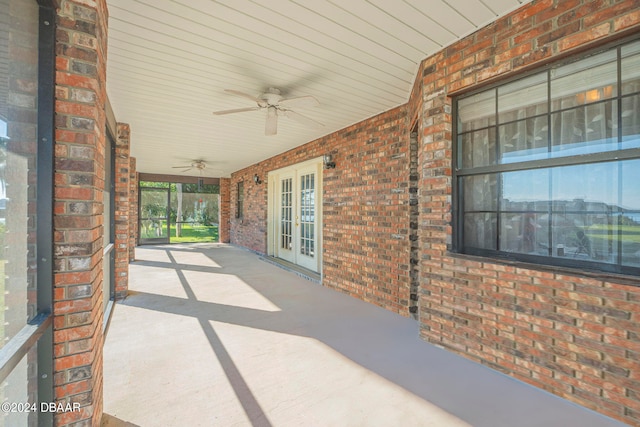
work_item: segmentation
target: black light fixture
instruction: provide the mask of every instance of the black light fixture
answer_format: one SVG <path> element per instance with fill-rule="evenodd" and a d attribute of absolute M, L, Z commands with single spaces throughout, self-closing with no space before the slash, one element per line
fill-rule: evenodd
<path fill-rule="evenodd" d="M 258 175 L 256 174 L 254 174 L 253 180 L 255 184 L 261 184 L 262 182 L 262 181 Z"/>
<path fill-rule="evenodd" d="M 332 155 L 330 154 L 325 154 L 323 157 L 323 162 L 326 169 L 332 169 L 336 167 L 336 163 L 333 161 L 332 160 Z"/>

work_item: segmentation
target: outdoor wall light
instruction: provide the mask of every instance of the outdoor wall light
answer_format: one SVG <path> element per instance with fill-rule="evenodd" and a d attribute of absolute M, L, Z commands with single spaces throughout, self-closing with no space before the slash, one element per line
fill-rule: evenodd
<path fill-rule="evenodd" d="M 254 174 L 253 180 L 255 184 L 261 184 L 262 182 L 262 181 L 258 175 L 256 174 Z"/>
<path fill-rule="evenodd" d="M 336 167 L 336 163 L 333 161 L 332 160 L 332 155 L 330 154 L 325 154 L 323 157 L 323 162 L 326 169 L 332 169 Z"/>

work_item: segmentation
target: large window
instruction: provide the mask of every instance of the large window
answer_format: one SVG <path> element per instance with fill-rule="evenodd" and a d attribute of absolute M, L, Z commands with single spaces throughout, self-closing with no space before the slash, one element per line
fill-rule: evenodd
<path fill-rule="evenodd" d="M 244 183 L 245 182 L 241 181 L 237 183 L 237 195 L 236 218 L 238 218 L 242 220 L 244 217 Z"/>
<path fill-rule="evenodd" d="M 198 179 L 197 183 L 189 182 L 148 181 L 140 180 L 139 186 L 140 226 L 139 230 L 140 244 L 189 243 L 195 243 L 214 242 L 218 241 L 219 219 L 219 185 L 217 179 L 208 179 L 209 183 L 205 183 L 205 179 Z M 175 176 L 168 176 L 161 179 L 175 180 Z M 185 181 L 190 181 L 194 179 L 186 176 Z"/>
<path fill-rule="evenodd" d="M 633 41 L 575 61 L 550 67 L 536 74 L 456 100 L 456 143 L 454 173 L 456 196 L 455 244 L 458 252 L 510 258 L 524 261 L 633 274 L 640 272 L 640 41 Z"/>

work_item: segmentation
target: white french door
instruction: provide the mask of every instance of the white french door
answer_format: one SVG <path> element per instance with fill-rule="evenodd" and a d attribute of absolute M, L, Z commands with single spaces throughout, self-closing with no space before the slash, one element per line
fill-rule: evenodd
<path fill-rule="evenodd" d="M 320 261 L 319 257 L 321 240 L 319 234 L 321 215 L 320 209 L 321 179 L 321 164 L 320 160 L 315 160 L 269 173 L 270 191 L 269 201 L 271 205 L 270 211 L 270 254 L 274 256 L 296 264 L 313 271 L 319 272 Z"/>

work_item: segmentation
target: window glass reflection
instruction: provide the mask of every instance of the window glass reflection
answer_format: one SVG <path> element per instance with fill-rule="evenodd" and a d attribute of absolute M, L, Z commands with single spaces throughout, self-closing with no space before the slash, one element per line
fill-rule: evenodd
<path fill-rule="evenodd" d="M 551 99 L 552 111 L 556 111 L 596 102 L 617 96 L 617 87 L 616 78 L 617 74 L 616 51 L 612 50 L 601 54 L 592 56 L 577 62 L 560 67 L 551 70 Z"/>
<path fill-rule="evenodd" d="M 0 347 L 4 346 L 36 313 L 35 300 L 36 272 L 37 266 L 35 245 L 36 241 L 36 193 L 35 189 L 36 175 L 36 160 L 38 35 L 38 7 L 36 1 L 5 1 L 0 17 Z"/>
<path fill-rule="evenodd" d="M 498 90 L 498 111 L 500 123 L 505 123 L 547 113 L 547 73 L 542 73 L 499 87 Z"/>
<path fill-rule="evenodd" d="M 475 130 L 495 125 L 496 104 L 495 95 L 495 90 L 489 90 L 464 99 L 460 100 L 458 104 L 458 131 L 463 132 Z"/>
<path fill-rule="evenodd" d="M 528 255 L 520 258 L 528 261 L 575 266 L 584 261 L 608 271 L 626 272 L 626 266 L 640 267 L 640 161 L 634 149 L 640 148 L 640 40 L 497 87 L 458 101 L 457 166 L 462 177 L 459 181 L 463 252 L 469 247 L 480 254 L 483 249 Z M 550 258 L 563 260 L 550 262 Z"/>
<path fill-rule="evenodd" d="M 622 58 L 621 62 L 622 94 L 625 95 L 640 92 L 640 41 L 637 41 L 621 47 L 621 54 Z M 637 112 L 640 110 L 634 110 Z"/>
<path fill-rule="evenodd" d="M 495 210 L 497 207 L 497 174 L 480 175 L 464 177 L 464 207 L 466 211 L 482 211 Z"/>
<path fill-rule="evenodd" d="M 617 130 L 617 104 L 612 101 L 608 101 L 575 108 L 556 113 L 551 115 L 552 131 L 552 157 L 586 154 L 614 150 L 618 149 L 617 143 L 618 139 Z"/>
<path fill-rule="evenodd" d="M 493 213 L 470 213 L 464 215 L 464 242 L 466 247 L 473 248 L 477 248 L 494 250 L 497 249 L 496 244 L 497 240 L 496 236 L 497 222 L 497 215 Z"/>
<path fill-rule="evenodd" d="M 517 212 L 547 212 L 549 208 L 549 175 L 550 171 L 547 169 L 529 170 L 502 173 L 502 193 L 501 204 L 502 210 Z"/>
<path fill-rule="evenodd" d="M 561 167 L 552 169 L 551 177 L 553 182 L 552 197 L 554 204 L 554 209 L 567 209 L 573 211 L 590 211 L 603 212 L 619 210 L 618 187 L 619 182 L 618 178 L 620 163 L 616 162 L 601 163 L 580 165 Z"/>
<path fill-rule="evenodd" d="M 507 252 L 514 252 L 526 254 L 546 256 L 549 254 L 549 240 L 548 225 L 549 217 L 548 212 L 523 211 L 522 212 L 501 214 L 500 219 L 501 226 L 500 235 L 500 250 Z"/>
<path fill-rule="evenodd" d="M 543 159 L 548 157 L 548 116 L 544 116 L 516 121 L 499 127 L 500 155 L 500 163 L 504 164 L 515 162 Z"/>
<path fill-rule="evenodd" d="M 462 163 L 465 168 L 485 166 L 496 164 L 496 145 L 495 128 L 490 128 L 464 134 L 459 137 L 462 156 Z"/>
<path fill-rule="evenodd" d="M 640 147 L 640 94 L 621 98 L 621 113 L 622 139 L 622 148 L 636 148 Z"/>

